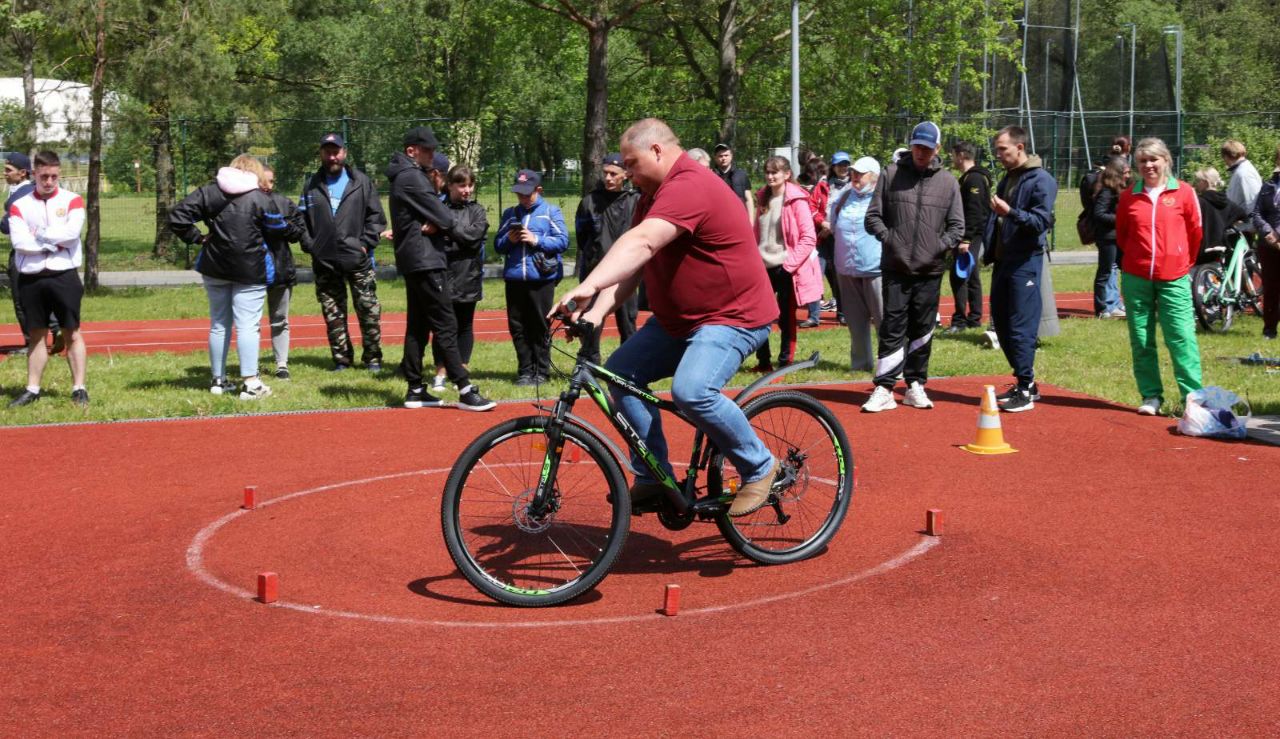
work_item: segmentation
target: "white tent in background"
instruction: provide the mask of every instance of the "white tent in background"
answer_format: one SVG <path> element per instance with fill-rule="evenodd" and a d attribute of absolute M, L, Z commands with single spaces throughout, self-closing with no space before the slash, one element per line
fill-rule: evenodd
<path fill-rule="evenodd" d="M 38 117 L 36 140 L 40 142 L 62 142 L 81 137 L 87 139 L 89 124 L 91 117 L 91 102 L 89 86 L 73 81 L 35 78 L 35 94 Z M 22 78 L 0 78 L 0 103 L 11 103 L 21 106 L 24 101 Z M 5 143 L 0 141 L 0 149 Z"/>

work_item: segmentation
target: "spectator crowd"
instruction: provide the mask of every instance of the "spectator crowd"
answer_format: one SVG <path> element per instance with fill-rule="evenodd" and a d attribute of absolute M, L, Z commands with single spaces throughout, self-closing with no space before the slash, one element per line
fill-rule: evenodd
<path fill-rule="evenodd" d="M 254 401 L 273 394 L 265 379 L 289 381 L 289 302 L 297 280 L 292 244 L 309 256 L 334 371 L 383 371 L 382 317 L 373 252 L 388 239 L 406 292 L 408 314 L 399 373 L 406 383 L 405 408 L 452 406 L 480 412 L 495 407 L 471 379 L 475 311 L 483 292 L 483 269 L 489 249 L 500 257 L 507 323 L 516 358 L 515 385 L 536 387 L 551 378 L 548 332 L 568 249 L 576 242 L 575 277 L 585 282 L 623 235 L 638 224 L 642 193 L 632 185 L 633 167 L 617 152 L 602 158 L 600 183 L 580 201 L 570 230 L 560 209 L 544 197 L 540 172 L 522 168 L 510 183 L 518 202 L 503 211 L 492 229 L 484 207 L 475 201 L 476 175 L 468 166 L 451 164 L 429 127 L 409 129 L 384 170 L 390 213 L 384 213 L 373 178 L 351 165 L 343 135 L 326 132 L 318 143 L 317 162 L 296 203 L 275 190 L 275 173 L 252 156 L 240 155 L 171 210 L 168 223 L 178 238 L 199 248 L 194 264 L 209 299 L 209 391 Z M 706 167 L 733 195 L 727 201 L 750 229 L 777 313 L 777 339 L 767 336 L 755 346 L 755 370 L 766 373 L 795 361 L 800 330 L 821 325 L 824 311 L 848 329 L 850 371 L 871 373 L 874 388 L 862 411 L 933 407 L 926 389 L 944 274 L 955 300 L 947 332 L 984 331 L 982 267 L 990 264 L 988 333 L 1007 359 L 1013 382 L 996 399 L 1004 412 L 1030 411 L 1041 396 L 1034 365 L 1040 338 L 1057 330 L 1048 260 L 1058 187 L 1018 126 L 1002 128 L 991 142 L 954 141 L 944 164 L 943 131 L 924 120 L 889 160 L 838 150 L 827 159 L 803 150 L 797 160 L 772 155 L 763 163 L 764 185 L 755 189 L 730 145 L 673 151 L 691 167 Z M 1203 384 L 1188 272 L 1238 233 L 1256 250 L 1264 281 L 1263 334 L 1274 340 L 1280 317 L 1280 149 L 1265 181 L 1236 140 L 1221 147 L 1229 185 L 1213 167 L 1198 170 L 1191 185 L 1176 178 L 1165 143 L 1117 136 L 1097 166 L 1080 181 L 1081 239 L 1098 247 L 1093 310 L 1100 319 L 1126 319 L 1141 413 L 1155 415 L 1164 403 L 1155 338 L 1158 325 L 1172 361 L 1180 399 Z M 87 406 L 85 340 L 80 331 L 83 200 L 60 186 L 60 160 L 52 151 L 13 155 L 4 160 L 8 194 L 0 229 L 10 239 L 9 277 L 28 362 L 27 385 L 9 406 L 38 402 L 48 356 L 65 353 L 72 371 L 72 402 Z M 609 310 L 624 344 L 637 335 L 646 291 L 641 287 Z M 272 369 L 260 369 L 260 327 L 264 310 L 269 318 Z M 348 327 L 349 306 L 361 330 L 358 359 Z M 236 375 L 227 368 L 233 332 L 236 336 Z M 457 390 L 456 404 L 443 400 L 450 384 Z M 998 177 L 981 163 L 988 152 Z"/>

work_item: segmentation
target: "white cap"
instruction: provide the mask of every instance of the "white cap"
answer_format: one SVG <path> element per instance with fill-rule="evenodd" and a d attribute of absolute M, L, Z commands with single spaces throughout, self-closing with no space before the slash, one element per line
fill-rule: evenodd
<path fill-rule="evenodd" d="M 868 156 L 864 156 L 853 162 L 852 169 L 861 174 L 870 173 L 879 175 L 881 171 L 880 165 L 875 158 Z"/>

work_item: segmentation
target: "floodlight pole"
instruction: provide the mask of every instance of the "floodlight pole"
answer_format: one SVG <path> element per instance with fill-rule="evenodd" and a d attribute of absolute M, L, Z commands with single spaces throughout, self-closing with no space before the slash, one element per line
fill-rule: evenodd
<path fill-rule="evenodd" d="M 1049 108 L 1048 100 L 1050 81 L 1050 51 L 1053 44 L 1053 38 L 1045 40 L 1044 49 L 1044 60 L 1043 64 L 1044 76 L 1043 95 L 1042 106 L 1046 112 Z"/>
<path fill-rule="evenodd" d="M 1136 62 L 1136 23 L 1126 23 L 1130 30 L 1130 69 L 1128 120 L 1128 136 L 1132 146 L 1134 135 L 1135 80 Z"/>
<path fill-rule="evenodd" d="M 1177 119 L 1177 140 L 1178 151 L 1176 167 L 1180 169 L 1183 152 L 1183 115 L 1182 90 L 1183 28 L 1179 24 L 1163 27 L 1162 31 L 1166 35 L 1171 34 L 1175 36 L 1175 108 Z"/>
<path fill-rule="evenodd" d="M 791 146 L 791 158 L 793 165 L 798 170 L 802 164 L 798 160 L 800 141 L 800 72 L 799 49 L 799 0 L 792 0 L 791 27 Z"/>
<path fill-rule="evenodd" d="M 1124 83 L 1123 79 L 1124 65 L 1124 60 L 1125 40 L 1123 35 L 1117 33 L 1116 38 L 1119 44 L 1119 71 L 1118 78 L 1119 82 L 1118 101 L 1123 106 L 1124 98 Z"/>

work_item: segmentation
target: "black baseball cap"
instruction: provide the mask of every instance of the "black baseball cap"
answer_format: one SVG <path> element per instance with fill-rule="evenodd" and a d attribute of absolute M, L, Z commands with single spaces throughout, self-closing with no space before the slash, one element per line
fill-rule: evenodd
<path fill-rule="evenodd" d="M 439 147 L 439 143 L 431 129 L 425 126 L 420 126 L 410 129 L 405 135 L 403 141 L 403 146 L 414 146 L 434 149 Z"/>
<path fill-rule="evenodd" d="M 622 157 L 620 153 L 609 153 L 603 158 L 601 162 L 603 166 L 616 166 L 621 168 L 625 168 L 624 166 Z"/>
<path fill-rule="evenodd" d="M 728 151 L 732 151 L 732 147 L 728 144 L 723 142 L 715 145 L 713 152 L 717 153 L 728 150 Z"/>
<path fill-rule="evenodd" d="M 523 169 L 517 172 L 513 185 L 511 189 L 512 193 L 527 195 L 532 194 L 541 184 L 541 175 L 533 170 Z"/>
<path fill-rule="evenodd" d="M 323 135 L 320 141 L 320 146 L 322 147 L 326 145 L 334 145 L 340 148 L 345 148 L 345 140 L 341 134 L 334 132 L 330 132 Z"/>

